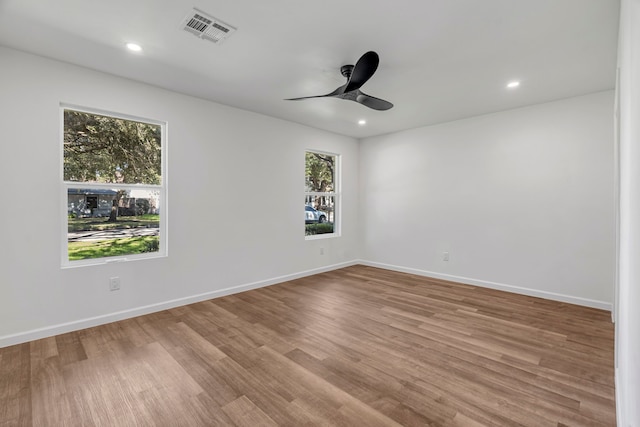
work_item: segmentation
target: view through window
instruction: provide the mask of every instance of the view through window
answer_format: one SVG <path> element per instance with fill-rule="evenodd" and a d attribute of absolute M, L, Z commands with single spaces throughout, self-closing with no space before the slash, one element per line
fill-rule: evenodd
<path fill-rule="evenodd" d="M 308 151 L 305 154 L 305 236 L 310 236 L 336 233 L 338 221 L 337 214 L 337 206 L 339 197 L 338 186 L 338 156 L 334 154 Z"/>
<path fill-rule="evenodd" d="M 67 200 L 65 256 L 62 264 L 67 264 L 112 257 L 145 257 L 161 255 L 167 251 L 163 240 L 162 213 L 165 208 L 162 154 L 164 127 L 162 123 L 113 116 L 92 111 L 63 108 L 63 185 Z"/>

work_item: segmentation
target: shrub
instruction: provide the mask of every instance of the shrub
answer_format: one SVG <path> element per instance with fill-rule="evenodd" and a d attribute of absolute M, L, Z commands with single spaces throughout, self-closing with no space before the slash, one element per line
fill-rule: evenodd
<path fill-rule="evenodd" d="M 309 236 L 310 235 L 322 234 L 333 233 L 334 229 L 333 223 L 316 223 L 312 224 L 305 224 L 305 235 Z"/>
<path fill-rule="evenodd" d="M 150 210 L 150 202 L 148 199 L 140 198 L 136 200 L 136 215 L 140 216 L 141 215 L 148 214 Z"/>
<path fill-rule="evenodd" d="M 158 238 L 154 238 L 154 239 L 149 241 L 145 241 L 145 246 L 143 250 L 140 252 L 158 252 L 159 250 L 159 240 Z"/>

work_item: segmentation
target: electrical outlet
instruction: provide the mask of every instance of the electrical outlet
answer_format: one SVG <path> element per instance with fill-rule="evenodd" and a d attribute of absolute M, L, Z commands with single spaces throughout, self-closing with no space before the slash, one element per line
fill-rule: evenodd
<path fill-rule="evenodd" d="M 449 261 L 449 252 L 443 252 L 443 261 Z"/>
<path fill-rule="evenodd" d="M 118 277 L 111 277 L 109 280 L 109 287 L 110 291 L 113 291 L 120 290 L 120 278 Z"/>
<path fill-rule="evenodd" d="M 320 255 L 324 255 L 325 251 L 324 253 L 324 247 L 320 247 Z"/>

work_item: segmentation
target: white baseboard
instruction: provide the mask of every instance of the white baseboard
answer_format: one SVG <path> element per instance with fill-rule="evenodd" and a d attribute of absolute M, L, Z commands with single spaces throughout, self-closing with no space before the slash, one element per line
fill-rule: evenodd
<path fill-rule="evenodd" d="M 358 264 L 439 279 L 526 295 L 611 311 L 613 307 L 611 303 L 587 299 L 487 281 L 433 272 L 406 267 L 363 260 L 355 260 L 341 263 L 264 280 L 168 301 L 144 306 L 61 324 L 46 327 L 0 337 L 0 348 L 66 333 L 173 308 L 220 297 L 289 281 Z"/>
<path fill-rule="evenodd" d="M 66 333 L 156 312 L 237 293 L 285 282 L 358 264 L 358 261 L 350 261 L 273 278 L 191 296 L 116 312 L 66 323 L 46 327 L 0 337 L 0 348 Z"/>
<path fill-rule="evenodd" d="M 610 311 L 613 307 L 612 303 L 588 299 L 538 290 L 493 282 L 446 274 L 399 266 L 375 262 L 363 260 L 359 260 L 358 264 L 395 271 L 413 274 L 438 279 L 456 282 L 471 285 L 499 290 L 514 293 L 574 304 L 584 306 Z"/>

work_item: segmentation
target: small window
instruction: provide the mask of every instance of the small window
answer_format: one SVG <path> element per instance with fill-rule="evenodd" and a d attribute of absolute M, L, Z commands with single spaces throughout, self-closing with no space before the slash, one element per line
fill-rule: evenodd
<path fill-rule="evenodd" d="M 165 128 L 164 123 L 89 110 L 62 107 L 63 187 L 66 210 L 64 215 L 63 266 L 94 264 L 109 261 L 162 256 L 166 254 L 166 247 L 164 214 L 166 207 L 164 172 Z"/>
<path fill-rule="evenodd" d="M 339 189 L 339 155 L 312 151 L 306 151 L 305 157 L 305 238 L 330 237 L 338 235 L 340 194 Z"/>

